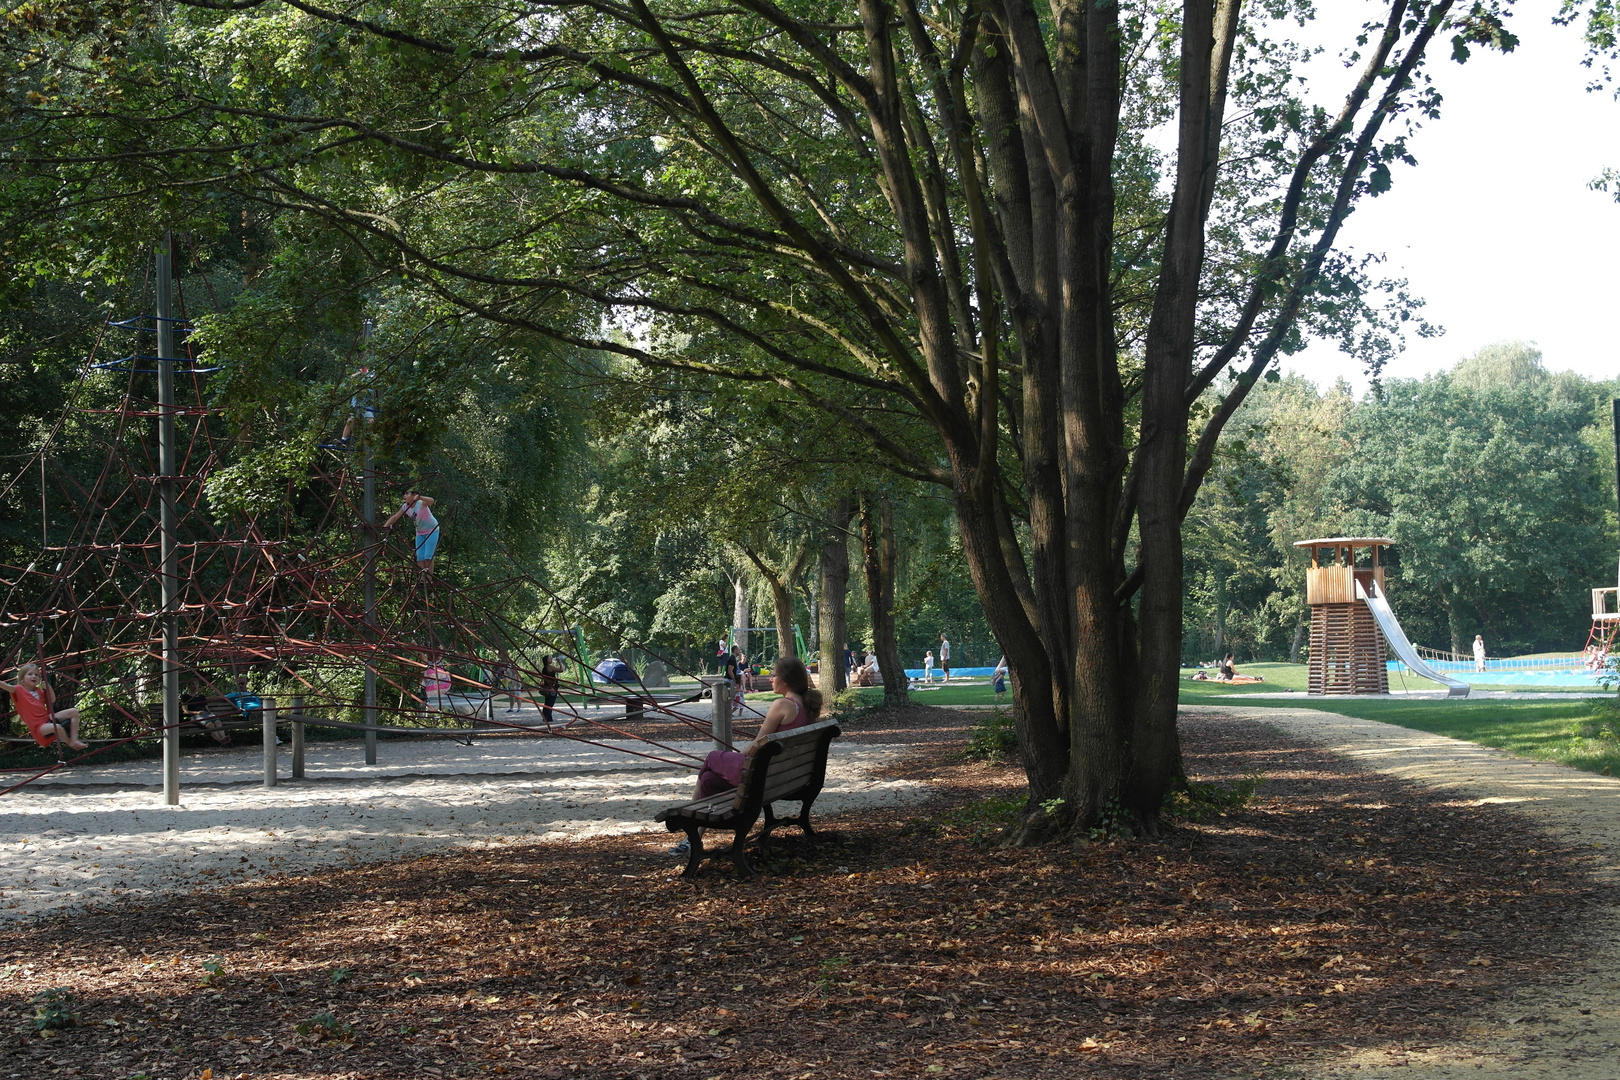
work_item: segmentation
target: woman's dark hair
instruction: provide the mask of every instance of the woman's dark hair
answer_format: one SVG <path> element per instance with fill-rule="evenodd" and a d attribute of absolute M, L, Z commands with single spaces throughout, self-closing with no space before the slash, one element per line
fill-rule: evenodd
<path fill-rule="evenodd" d="M 820 715 L 823 703 L 823 697 L 820 691 L 810 686 L 809 672 L 803 660 L 794 655 L 785 655 L 778 658 L 773 669 L 775 676 L 780 677 L 803 702 L 811 720 L 816 720 Z"/>

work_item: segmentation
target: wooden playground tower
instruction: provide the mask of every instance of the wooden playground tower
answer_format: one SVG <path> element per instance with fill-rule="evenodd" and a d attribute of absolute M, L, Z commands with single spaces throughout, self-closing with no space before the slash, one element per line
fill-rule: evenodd
<path fill-rule="evenodd" d="M 1613 651 L 1617 630 L 1620 630 L 1620 587 L 1600 587 L 1591 589 L 1592 605 L 1592 624 L 1586 648 L 1589 654 L 1593 650 L 1599 650 L 1605 658 Z"/>
<path fill-rule="evenodd" d="M 1306 593 L 1311 612 L 1308 682 L 1310 694 L 1388 694 L 1385 639 L 1367 603 L 1358 598 L 1356 585 L 1359 578 L 1366 593 L 1384 594 L 1384 571 L 1380 561 L 1380 549 L 1395 542 L 1387 538 L 1336 537 L 1298 541 L 1295 546 L 1310 550 L 1310 565 L 1306 573 Z"/>

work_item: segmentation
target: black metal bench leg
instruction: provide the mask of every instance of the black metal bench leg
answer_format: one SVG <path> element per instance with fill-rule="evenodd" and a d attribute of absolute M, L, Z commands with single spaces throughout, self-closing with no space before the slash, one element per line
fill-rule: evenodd
<path fill-rule="evenodd" d="M 731 849 L 732 859 L 741 877 L 750 879 L 757 876 L 747 859 L 746 850 L 747 828 L 737 830 Z"/>
<path fill-rule="evenodd" d="M 691 877 L 696 875 L 705 857 L 703 846 L 701 827 L 695 826 L 690 826 L 685 829 L 688 840 L 689 848 L 687 865 L 683 871 L 683 876 Z"/>
<path fill-rule="evenodd" d="M 803 802 L 797 821 L 807 842 L 813 849 L 815 841 L 815 833 L 810 822 L 810 811 L 814 798 Z"/>
<path fill-rule="evenodd" d="M 771 834 L 775 827 L 781 823 L 781 819 L 777 818 L 770 804 L 766 804 L 764 808 L 765 822 L 759 837 L 760 850 L 762 857 L 769 859 L 771 847 Z"/>

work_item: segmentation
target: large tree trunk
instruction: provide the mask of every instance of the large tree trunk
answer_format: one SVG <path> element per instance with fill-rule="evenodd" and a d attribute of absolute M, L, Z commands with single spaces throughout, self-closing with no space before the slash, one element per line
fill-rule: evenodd
<path fill-rule="evenodd" d="M 807 624 L 809 628 L 809 639 L 807 643 L 807 651 L 812 656 L 819 656 L 820 627 L 819 616 L 820 609 L 819 596 L 819 577 L 808 580 L 807 585 Z"/>
<path fill-rule="evenodd" d="M 819 686 L 827 694 L 844 690 L 848 681 L 842 654 L 847 641 L 846 604 L 850 572 L 848 544 L 848 530 L 854 514 L 854 500 L 846 494 L 834 507 L 828 523 L 828 538 L 820 549 L 818 572 L 820 605 L 819 616 L 820 651 Z"/>
<path fill-rule="evenodd" d="M 749 653 L 749 637 L 748 628 L 750 624 L 751 615 L 747 583 L 745 577 L 739 575 L 733 582 L 734 595 L 733 614 L 733 644 L 741 647 L 745 658 Z"/>
<path fill-rule="evenodd" d="M 758 571 L 769 589 L 772 600 L 778 639 L 778 657 L 797 655 L 797 644 L 794 632 L 795 607 L 794 592 L 803 574 L 810 550 L 807 544 L 798 544 L 781 566 L 773 566 L 749 546 L 743 545 L 742 550 Z"/>
<path fill-rule="evenodd" d="M 897 645 L 894 612 L 896 549 L 892 504 L 887 496 L 869 493 L 861 498 L 861 513 L 863 560 L 874 642 L 873 647 L 883 679 L 885 705 L 903 705 L 909 701 L 908 685 Z"/>
<path fill-rule="evenodd" d="M 797 655 L 797 645 L 794 630 L 795 605 L 791 588 L 776 577 L 768 577 L 767 580 L 771 590 L 778 641 L 778 657 L 793 656 Z"/>
<path fill-rule="evenodd" d="M 1463 642 L 1464 636 L 1462 628 L 1462 613 L 1457 592 L 1452 589 L 1448 588 L 1444 591 L 1448 628 L 1451 644 L 1451 652 L 1458 655 L 1464 655 Z"/>

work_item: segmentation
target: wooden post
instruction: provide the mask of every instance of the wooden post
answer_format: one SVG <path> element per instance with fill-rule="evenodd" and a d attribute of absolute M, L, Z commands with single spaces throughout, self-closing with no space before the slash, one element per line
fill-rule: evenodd
<path fill-rule="evenodd" d="M 263 785 L 267 789 L 275 787 L 277 782 L 277 757 L 276 740 L 277 712 L 274 698 L 265 698 L 261 710 L 264 778 Z"/>
<path fill-rule="evenodd" d="M 731 749 L 732 733 L 732 703 L 733 685 L 729 680 L 721 679 L 713 683 L 713 701 L 714 709 L 711 730 L 713 749 Z"/>
<path fill-rule="evenodd" d="M 292 758 L 291 773 L 292 779 L 302 779 L 304 775 L 304 724 L 299 719 L 293 719 L 291 727 L 291 752 Z M 291 713 L 295 717 L 303 716 L 303 695 L 292 695 L 289 700 Z"/>

